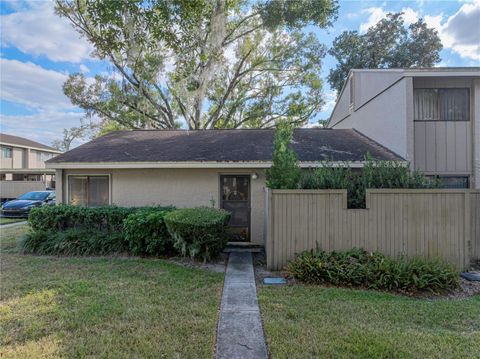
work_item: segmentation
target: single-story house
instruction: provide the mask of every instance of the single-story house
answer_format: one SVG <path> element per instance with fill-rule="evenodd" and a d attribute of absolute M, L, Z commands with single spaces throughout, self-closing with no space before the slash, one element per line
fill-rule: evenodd
<path fill-rule="evenodd" d="M 57 190 L 57 202 L 88 206 L 115 204 L 121 206 L 173 205 L 180 207 L 213 206 L 226 209 L 232 213 L 231 226 L 235 236 L 232 241 L 245 241 L 259 245 L 264 245 L 264 223 L 266 171 L 272 164 L 274 129 L 241 129 L 237 130 L 204 130 L 198 131 L 176 130 L 147 130 L 115 131 L 87 143 L 47 161 L 47 167 L 56 169 Z M 298 156 L 300 166 L 305 168 L 320 166 L 326 160 L 333 164 L 348 162 L 353 166 L 362 167 L 366 153 L 370 154 L 375 160 L 404 161 L 400 156 L 353 129 L 294 129 L 292 145 Z"/>

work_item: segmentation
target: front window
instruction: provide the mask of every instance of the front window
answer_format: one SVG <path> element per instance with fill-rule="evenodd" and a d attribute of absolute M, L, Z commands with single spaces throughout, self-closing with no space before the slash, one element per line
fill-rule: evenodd
<path fill-rule="evenodd" d="M 90 207 L 100 206 L 109 204 L 109 176 L 69 176 L 68 200 L 69 204 Z"/>
<path fill-rule="evenodd" d="M 446 88 L 444 89 L 414 89 L 414 121 L 469 121 L 469 88 Z"/>
<path fill-rule="evenodd" d="M 428 179 L 434 183 L 437 183 L 440 188 L 453 189 L 458 188 L 460 189 L 465 188 L 469 188 L 469 177 L 467 176 L 427 176 Z"/>
<path fill-rule="evenodd" d="M 2 147 L 2 157 L 5 158 L 12 158 L 12 148 L 4 147 Z"/>
<path fill-rule="evenodd" d="M 43 201 L 47 199 L 47 198 L 50 194 L 50 192 L 28 192 L 18 197 L 18 199 L 23 200 L 28 200 Z"/>
<path fill-rule="evenodd" d="M 44 162 L 53 157 L 53 154 L 45 152 L 37 151 L 36 154 L 37 161 Z"/>

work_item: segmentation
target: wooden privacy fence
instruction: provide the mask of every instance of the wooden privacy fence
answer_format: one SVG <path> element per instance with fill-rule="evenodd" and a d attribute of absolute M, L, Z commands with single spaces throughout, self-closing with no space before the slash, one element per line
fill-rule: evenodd
<path fill-rule="evenodd" d="M 278 270 L 282 268 L 300 252 L 318 247 L 326 251 L 351 249 L 355 247 L 373 251 L 378 251 L 390 256 L 396 255 L 438 257 L 445 259 L 460 268 L 466 267 L 473 258 L 480 258 L 480 191 L 449 189 L 369 189 L 366 195 L 366 209 L 347 209 L 347 190 L 267 190 L 268 207 L 266 213 L 267 236 L 266 243 L 267 265 L 269 269 Z"/>

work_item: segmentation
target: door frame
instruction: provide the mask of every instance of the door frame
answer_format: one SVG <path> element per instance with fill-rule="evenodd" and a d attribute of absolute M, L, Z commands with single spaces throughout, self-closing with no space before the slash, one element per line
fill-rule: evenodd
<path fill-rule="evenodd" d="M 243 173 L 234 173 L 228 172 L 230 173 L 218 173 L 218 180 L 219 186 L 218 185 L 219 204 L 219 209 L 223 209 L 222 183 L 222 177 L 244 177 L 248 178 L 248 202 L 247 207 L 248 211 L 247 222 L 247 228 L 248 238 L 243 242 L 231 242 L 234 243 L 251 243 L 251 192 L 252 194 L 251 187 L 251 174 Z M 232 228 L 244 228 L 242 227 L 237 227 L 233 226 Z"/>

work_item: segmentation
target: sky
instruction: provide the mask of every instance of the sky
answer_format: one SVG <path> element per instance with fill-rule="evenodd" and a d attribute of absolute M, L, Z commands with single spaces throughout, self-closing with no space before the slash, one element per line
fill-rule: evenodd
<path fill-rule="evenodd" d="M 60 18 L 54 14 L 52 2 L 47 0 L 26 1 L 0 0 L 0 132 L 26 137 L 48 145 L 55 139 L 61 139 L 63 129 L 78 126 L 83 115 L 83 110 L 73 105 L 63 93 L 62 85 L 69 74 L 79 72 L 91 77 L 110 70 L 109 64 L 91 57 L 92 48 L 70 25 L 67 20 Z M 330 47 L 334 38 L 346 30 L 356 30 L 362 33 L 381 19 L 388 13 L 402 11 L 407 24 L 414 22 L 419 18 L 423 18 L 429 26 L 437 29 L 444 47 L 440 54 L 442 61 L 436 66 L 480 66 L 480 0 L 469 0 L 364 1 L 351 1 L 340 1 L 339 17 L 332 27 L 326 30 L 309 27 L 305 31 L 313 31 L 322 43 Z M 326 103 L 321 112 L 316 115 L 312 122 L 328 118 L 334 106 L 336 95 L 330 88 L 326 80 L 329 70 L 335 66 L 335 60 L 327 54 L 322 69 L 322 76 L 324 80 L 324 97 Z"/>

